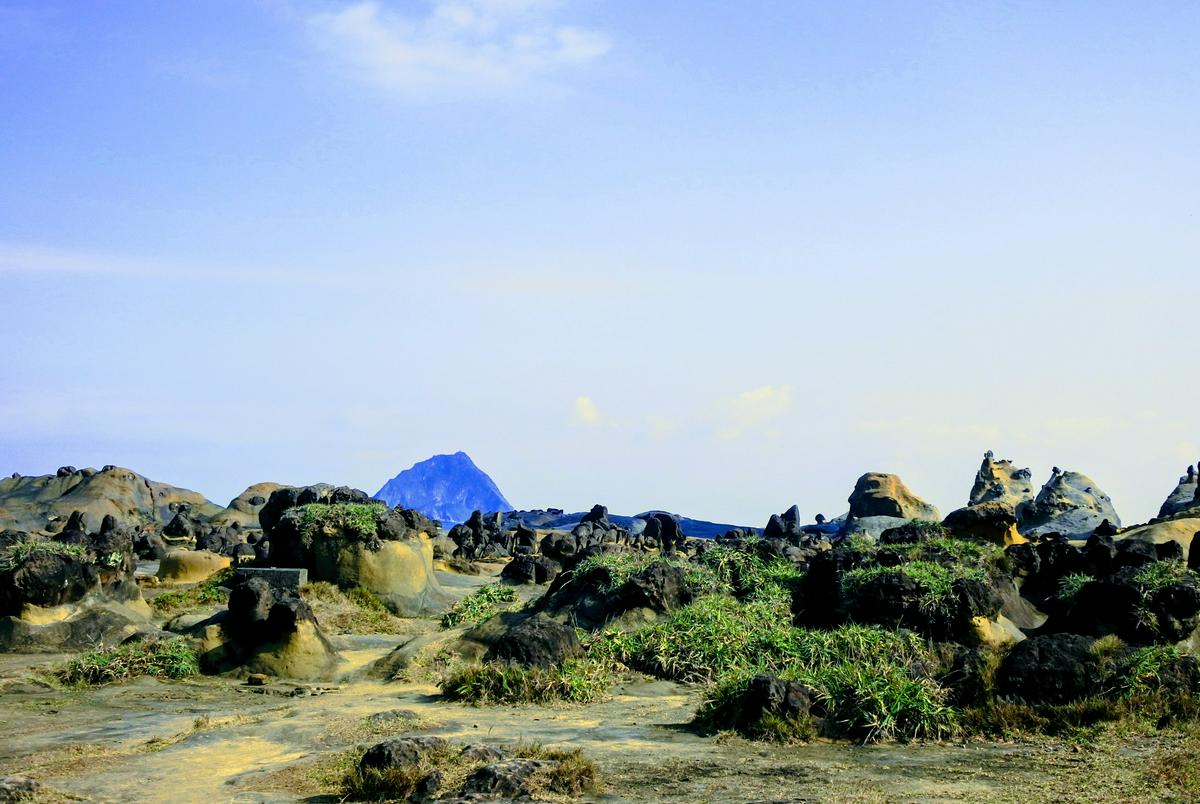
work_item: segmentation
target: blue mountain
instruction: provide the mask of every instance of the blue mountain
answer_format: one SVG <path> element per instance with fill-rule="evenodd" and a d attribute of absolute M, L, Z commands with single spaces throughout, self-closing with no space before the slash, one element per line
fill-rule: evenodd
<path fill-rule="evenodd" d="M 416 510 L 446 526 L 466 521 L 473 511 L 510 511 L 512 507 L 489 476 L 477 467 L 466 453 L 460 451 L 450 455 L 436 455 L 401 472 L 383 486 L 375 496 L 392 506 L 399 505 Z"/>

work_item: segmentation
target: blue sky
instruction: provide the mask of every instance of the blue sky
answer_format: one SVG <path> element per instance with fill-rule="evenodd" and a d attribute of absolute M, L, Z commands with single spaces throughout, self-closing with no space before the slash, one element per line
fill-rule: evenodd
<path fill-rule="evenodd" d="M 894 471 L 946 511 L 963 503 L 981 454 L 989 447 L 1046 477 L 1054 464 L 1092 474 L 1129 522 L 1151 516 L 1187 463 L 1200 459 L 1195 335 L 1200 243 L 1200 8 L 1192 3 L 621 2 L 617 0 L 214 0 L 198 3 L 0 1 L 0 470 L 43 474 L 63 464 L 119 463 L 225 500 L 256 480 L 351 483 L 373 491 L 395 472 L 433 453 L 466 449 L 517 505 L 679 510 L 706 518 L 757 524 L 796 501 L 806 514 L 839 514 L 856 477 L 866 470 Z"/>

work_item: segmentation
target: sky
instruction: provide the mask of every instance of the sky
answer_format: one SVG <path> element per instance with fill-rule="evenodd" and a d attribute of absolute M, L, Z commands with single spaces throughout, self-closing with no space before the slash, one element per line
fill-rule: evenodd
<path fill-rule="evenodd" d="M 801 0 L 207 0 L 203 2 L 0 0 L 0 471 L 33 474 L 112 462 L 225 502 L 256 481 L 345 483 L 373 492 L 397 472 L 433 454 L 466 450 L 517 507 L 583 509 L 598 501 L 623 514 L 659 507 L 710 520 L 757 525 L 796 502 L 805 516 L 842 514 L 857 476 L 892 471 L 945 512 L 963 505 L 985 449 L 1031 468 L 1040 483 L 1056 465 L 1092 476 L 1128 523 L 1149 519 L 1200 450 L 1197 308 L 1200 286 L 1200 5 L 1192 2 L 805 2 Z"/>

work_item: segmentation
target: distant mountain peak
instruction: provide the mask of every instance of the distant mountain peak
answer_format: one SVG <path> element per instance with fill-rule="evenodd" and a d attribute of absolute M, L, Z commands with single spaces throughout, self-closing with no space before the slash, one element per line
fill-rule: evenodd
<path fill-rule="evenodd" d="M 453 453 L 435 455 L 401 472 L 383 486 L 375 496 L 393 506 L 398 505 L 414 509 L 447 525 L 464 522 L 475 509 L 487 512 L 512 510 L 512 507 L 489 476 L 478 467 L 466 452 L 460 450 Z"/>

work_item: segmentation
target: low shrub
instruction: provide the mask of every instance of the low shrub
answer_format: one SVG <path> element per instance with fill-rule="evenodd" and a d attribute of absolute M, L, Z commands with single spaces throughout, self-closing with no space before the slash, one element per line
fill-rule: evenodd
<path fill-rule="evenodd" d="M 499 612 L 511 609 L 518 599 L 518 595 L 514 589 L 501 583 L 492 583 L 481 587 L 458 602 L 441 617 L 441 628 L 449 628 L 465 624 L 476 624 L 484 621 Z"/>
<path fill-rule="evenodd" d="M 1190 576 L 1195 577 L 1195 573 L 1189 570 L 1185 562 L 1181 560 L 1174 560 L 1155 561 L 1147 564 L 1137 572 L 1133 579 L 1134 583 L 1140 587 L 1143 595 L 1147 596 L 1169 585 L 1182 581 Z"/>
<path fill-rule="evenodd" d="M 484 663 L 461 665 L 452 669 L 443 676 L 439 686 L 446 698 L 477 704 L 495 704 L 550 703 L 560 701 L 576 703 L 590 703 L 602 699 L 616 678 L 610 664 L 589 658 L 567 660 L 557 667 L 547 668 L 527 667 L 510 663 L 489 661 Z"/>
<path fill-rule="evenodd" d="M 164 679 L 181 679 L 196 675 L 199 671 L 198 660 L 192 643 L 182 636 L 168 639 L 130 642 L 110 649 L 93 651 L 76 657 L 55 671 L 55 676 L 64 683 L 78 685 L 98 685 L 127 680 L 142 676 L 152 676 Z"/>
<path fill-rule="evenodd" d="M 1079 593 L 1086 584 L 1095 580 L 1093 576 L 1082 573 L 1069 573 L 1061 578 L 1058 585 L 1057 596 L 1060 600 L 1068 603 L 1073 602 Z"/>

